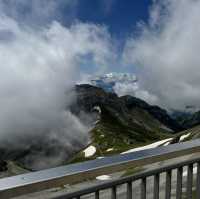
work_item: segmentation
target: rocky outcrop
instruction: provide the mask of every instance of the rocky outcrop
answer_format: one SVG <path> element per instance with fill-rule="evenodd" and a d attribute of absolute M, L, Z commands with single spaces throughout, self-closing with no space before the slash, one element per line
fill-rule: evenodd
<path fill-rule="evenodd" d="M 6 171 L 8 168 L 7 167 L 7 163 L 4 161 L 0 161 L 0 172 Z"/>
<path fill-rule="evenodd" d="M 170 117 L 166 110 L 163 109 L 158 106 L 154 106 L 150 105 L 144 101 L 140 99 L 130 96 L 122 96 L 124 97 L 120 97 L 124 100 L 127 107 L 132 109 L 133 108 L 137 107 L 147 111 L 150 114 L 158 120 L 163 124 L 174 131 L 177 132 L 181 130 L 183 130 L 182 126 L 175 120 Z"/>
<path fill-rule="evenodd" d="M 77 113 L 81 110 L 83 110 L 87 112 L 91 112 L 94 106 L 98 106 L 102 109 L 109 112 L 120 121 L 127 124 L 134 123 L 134 117 L 133 113 L 135 109 L 136 110 L 141 112 L 141 116 L 139 120 L 145 121 L 142 112 L 149 115 L 149 119 L 154 121 L 151 122 L 155 124 L 155 119 L 160 124 L 175 132 L 182 130 L 181 126 L 174 120 L 168 115 L 167 111 L 157 106 L 152 106 L 144 101 L 137 98 L 131 96 L 127 96 L 119 97 L 113 93 L 106 93 L 103 89 L 89 85 L 77 85 L 76 88 L 77 98 L 76 105 L 72 106 L 73 107 L 73 111 Z M 139 121 L 136 121 L 138 126 Z"/>

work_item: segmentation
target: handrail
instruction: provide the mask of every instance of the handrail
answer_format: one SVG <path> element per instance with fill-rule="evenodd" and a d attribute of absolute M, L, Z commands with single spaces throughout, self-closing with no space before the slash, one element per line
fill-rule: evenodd
<path fill-rule="evenodd" d="M 103 183 L 91 186 L 78 191 L 66 194 L 64 196 L 60 196 L 53 198 L 56 199 L 61 199 L 74 198 L 80 195 L 86 195 L 92 193 L 94 193 L 99 190 L 104 190 L 115 186 L 115 187 L 126 183 L 132 181 L 134 181 L 152 176 L 158 173 L 161 173 L 169 171 L 177 168 L 182 167 L 199 162 L 200 162 L 200 157 L 196 158 L 193 158 L 189 160 L 186 160 L 182 162 L 178 163 L 173 163 L 166 166 L 161 166 L 161 167 L 145 171 L 140 172 L 137 174 L 132 175 L 134 176 L 127 176 L 119 179 L 111 180 L 107 182 L 103 182 Z"/>
<path fill-rule="evenodd" d="M 86 179 L 115 172 L 124 170 L 133 167 L 142 166 L 169 159 L 191 154 L 193 153 L 200 152 L 200 140 L 195 140 L 182 143 L 159 147 L 126 154 L 111 156 L 113 157 L 108 157 L 71 165 L 54 168 L 20 175 L 6 178 L 0 179 L 0 198 L 7 198 L 21 195 L 44 190 L 47 189 L 77 182 Z"/>

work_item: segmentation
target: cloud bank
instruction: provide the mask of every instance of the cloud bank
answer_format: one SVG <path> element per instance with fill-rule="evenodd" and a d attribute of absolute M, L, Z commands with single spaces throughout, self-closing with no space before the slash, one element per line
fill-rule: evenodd
<path fill-rule="evenodd" d="M 124 83 L 120 82 L 122 83 L 116 83 L 114 87 L 114 91 L 120 96 L 130 95 L 144 100 L 149 102 L 151 104 L 156 104 L 158 99 L 157 100 L 157 96 L 151 94 L 146 90 L 142 89 L 139 82 L 131 83 Z"/>
<path fill-rule="evenodd" d="M 68 27 L 64 27 L 59 22 L 54 20 L 43 26 L 39 22 L 40 28 L 30 25 L 25 20 L 22 24 L 13 10 L 13 15 L 8 13 L 3 0 L 0 6 L 1 13 L 0 18 L 0 99 L 0 146 L 18 150 L 21 149 L 27 149 L 40 143 L 41 148 L 25 160 L 27 164 L 32 166 L 37 169 L 58 165 L 70 152 L 70 148 L 75 150 L 88 143 L 88 132 L 90 127 L 70 112 L 69 107 L 75 96 L 72 89 L 80 76 L 80 66 L 89 55 L 91 64 L 104 66 L 107 61 L 112 56 L 110 52 L 109 35 L 104 27 L 90 24 L 76 23 Z M 18 4 L 28 2 L 19 0 L 13 9 L 18 13 Z M 37 16 L 35 9 L 39 12 L 35 3 L 36 8 L 33 7 L 35 25 L 37 22 Z M 53 148 L 54 152 L 54 158 L 49 158 L 48 152 Z M 56 1 L 50 1 L 48 5 L 54 8 L 51 4 Z M 30 4 L 34 2 L 42 3 L 44 1 L 31 1 Z M 37 164 L 39 159 L 42 164 Z"/>
<path fill-rule="evenodd" d="M 154 1 L 151 11 L 150 18 L 148 24 L 140 24 L 140 36 L 136 38 L 134 34 L 127 42 L 124 53 L 125 60 L 129 63 L 139 67 L 139 77 L 141 89 L 156 97 L 155 103 L 169 108 L 182 109 L 188 105 L 200 106 L 199 98 L 200 94 L 200 58 L 199 54 L 200 50 L 200 28 L 199 24 L 200 14 L 199 10 L 200 6 L 200 0 L 165 0 L 163 1 Z"/>

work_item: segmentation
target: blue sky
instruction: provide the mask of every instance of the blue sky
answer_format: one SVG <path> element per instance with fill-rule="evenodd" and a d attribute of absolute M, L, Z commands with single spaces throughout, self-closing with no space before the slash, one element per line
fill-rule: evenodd
<path fill-rule="evenodd" d="M 108 29 L 110 35 L 111 33 L 111 37 L 119 41 L 118 43 L 125 41 L 135 30 L 139 22 L 147 22 L 149 17 L 149 9 L 152 4 L 153 0 L 55 0 L 31 0 L 27 1 L 23 0 L 18 0 L 14 1 L 10 0 L 2 0 L 0 3 L 0 7 L 6 15 L 10 16 L 18 21 L 32 26 L 37 25 L 42 26 L 51 22 L 55 20 L 61 23 L 65 26 L 68 27 L 76 21 L 79 21 L 85 23 L 91 23 L 99 25 L 105 25 Z"/>
<path fill-rule="evenodd" d="M 68 25 L 75 20 L 79 20 L 83 22 L 89 22 L 99 24 L 104 24 L 108 26 L 111 33 L 117 35 L 123 35 L 129 32 L 134 29 L 135 25 L 140 21 L 146 21 L 148 17 L 149 7 L 152 3 L 152 0 L 55 0 L 31 0 L 27 1 L 23 0 L 18 0 L 14 1 L 10 0 L 1 0 L 0 4 L 0 8 L 3 9 L 4 13 L 12 17 L 20 19 L 21 21 L 32 20 L 31 23 L 37 23 L 44 22 L 44 20 L 52 21 L 53 20 L 62 21 L 63 25 Z"/>
<path fill-rule="evenodd" d="M 150 4 L 151 4 L 151 0 L 96 0 L 83 0 L 78 2 L 77 17 L 80 20 L 84 22 L 90 22 L 100 24 L 105 24 L 110 32 L 114 37 L 123 38 L 130 35 L 133 31 L 135 28 L 138 22 L 143 21 L 147 21 L 148 17 L 148 12 Z"/>
<path fill-rule="evenodd" d="M 149 16 L 149 9 L 152 3 L 152 0 L 78 0 L 76 4 L 75 3 L 73 8 L 74 14 L 72 17 L 70 12 L 71 23 L 76 20 L 80 21 L 84 23 L 91 23 L 101 25 L 105 25 L 107 28 L 111 37 L 117 41 L 118 49 L 118 55 L 120 55 L 120 51 L 122 51 L 126 41 L 137 29 L 138 23 L 143 22 L 147 23 Z M 127 65 L 126 68 L 118 67 L 120 66 L 114 67 L 109 67 L 110 71 L 114 70 L 115 71 L 121 72 L 125 70 L 128 72 L 134 72 L 138 69 L 131 64 L 131 66 Z M 62 21 L 67 27 L 69 20 L 69 15 L 64 13 L 68 13 L 69 8 L 67 5 L 66 8 L 61 8 L 63 16 Z M 83 66 L 85 71 L 92 70 L 87 66 Z M 90 60 L 86 65 L 89 65 Z M 95 67 L 92 68 L 95 70 Z M 117 65 L 117 63 L 114 64 Z"/>

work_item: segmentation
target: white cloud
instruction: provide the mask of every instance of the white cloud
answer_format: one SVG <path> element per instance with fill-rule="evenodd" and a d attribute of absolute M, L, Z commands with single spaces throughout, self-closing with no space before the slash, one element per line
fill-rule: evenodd
<path fill-rule="evenodd" d="M 133 83 L 124 83 L 120 82 L 122 83 L 116 83 L 114 87 L 114 89 L 115 93 L 116 93 L 120 96 L 129 95 L 134 96 L 138 98 L 142 99 L 149 102 L 149 103 L 153 105 L 157 103 L 157 99 L 158 100 L 156 96 L 154 96 L 147 91 L 146 90 L 142 90 L 142 88 L 140 88 L 140 86 L 139 82 Z"/>
<path fill-rule="evenodd" d="M 200 6 L 200 0 L 166 0 L 162 1 L 155 1 L 154 5 L 152 6 L 149 24 L 142 25 L 141 36 L 137 38 L 132 37 L 127 42 L 124 54 L 125 60 L 141 68 L 139 76 L 142 88 L 152 95 L 156 96 L 159 100 L 158 104 L 163 105 L 169 108 L 183 108 L 187 105 L 191 105 L 200 106 L 199 98 L 200 94 L 200 64 L 200 58 L 199 54 L 200 50 L 200 41 L 199 37 L 200 33 L 200 28 L 199 24 L 200 14 L 199 10 Z"/>
<path fill-rule="evenodd" d="M 77 23 L 67 28 L 55 21 L 37 29 L 27 24 L 20 24 L 17 20 L 6 15 L 6 13 L 1 13 L 0 18 L 0 93 L 0 138 L 1 146 L 11 143 L 10 148 L 21 148 L 29 146 L 35 142 L 44 142 L 54 146 L 56 141 L 59 145 L 54 147 L 66 146 L 65 150 L 70 148 L 77 149 L 78 145 L 87 144 L 89 126 L 82 122 L 68 110 L 68 109 L 76 94 L 72 92 L 72 88 L 79 77 L 80 72 L 79 67 L 87 56 L 90 55 L 91 61 L 95 65 L 106 65 L 107 60 L 112 56 L 109 41 L 109 35 L 104 27 L 88 24 Z M 44 151 L 44 164 L 51 166 L 45 155 Z M 53 164 L 58 163 L 59 158 L 51 162 Z M 33 165 L 35 160 L 29 160 Z M 63 151 L 58 150 L 61 156 Z"/>

